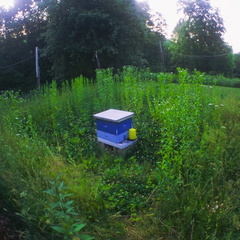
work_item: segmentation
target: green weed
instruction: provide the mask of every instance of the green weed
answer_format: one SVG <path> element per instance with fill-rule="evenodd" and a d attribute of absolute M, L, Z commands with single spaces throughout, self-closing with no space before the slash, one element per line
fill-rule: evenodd
<path fill-rule="evenodd" d="M 43 191 L 53 197 L 53 202 L 47 205 L 45 210 L 46 212 L 46 219 L 45 223 L 51 227 L 51 228 L 57 233 L 53 235 L 58 238 L 67 239 L 71 240 L 72 239 L 78 239 L 89 240 L 94 238 L 88 235 L 79 233 L 85 225 L 79 218 L 79 214 L 75 211 L 73 206 L 74 200 L 68 200 L 68 197 L 73 195 L 69 193 L 66 193 L 67 187 L 65 186 L 63 181 L 59 181 L 61 176 L 60 174 L 55 180 L 50 180 L 49 182 L 51 185 L 51 189 Z"/>

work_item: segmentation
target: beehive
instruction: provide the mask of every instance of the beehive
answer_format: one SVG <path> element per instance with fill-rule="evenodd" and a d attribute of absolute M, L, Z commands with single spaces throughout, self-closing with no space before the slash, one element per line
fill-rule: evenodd
<path fill-rule="evenodd" d="M 124 148 L 132 144 L 132 142 L 128 140 L 129 131 L 132 127 L 132 118 L 134 114 L 133 112 L 124 111 L 120 110 L 111 109 L 95 114 L 94 117 L 96 119 L 97 133 L 98 141 L 109 145 L 115 147 L 120 148 Z"/>

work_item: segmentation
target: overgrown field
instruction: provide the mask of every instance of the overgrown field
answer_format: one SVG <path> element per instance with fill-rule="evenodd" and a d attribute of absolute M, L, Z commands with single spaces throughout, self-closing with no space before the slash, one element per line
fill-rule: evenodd
<path fill-rule="evenodd" d="M 5 92 L 0 95 L 0 193 L 5 202 L 12 205 L 14 209 L 27 224 L 22 234 L 28 239 L 89 239 L 93 237 L 98 240 L 134 240 L 217 239 L 225 240 L 240 239 L 240 90 L 202 85 L 206 77 L 198 71 L 190 75 L 187 70 L 179 69 L 177 75 L 164 73 L 153 74 L 146 70 L 141 70 L 126 66 L 122 73 L 114 75 L 111 69 L 98 71 L 96 83 L 80 77 L 58 89 L 55 82 L 24 98 L 14 92 Z M 133 122 L 138 134 L 138 142 L 135 148 L 124 157 L 116 156 L 109 152 L 103 152 L 98 149 L 95 124 L 93 114 L 111 108 L 135 112 Z"/>

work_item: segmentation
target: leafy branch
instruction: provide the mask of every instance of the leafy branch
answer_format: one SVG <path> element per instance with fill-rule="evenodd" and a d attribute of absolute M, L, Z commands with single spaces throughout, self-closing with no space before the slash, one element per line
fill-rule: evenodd
<path fill-rule="evenodd" d="M 50 189 L 43 191 L 53 197 L 53 201 L 46 209 L 46 219 L 47 219 L 46 223 L 59 235 L 63 235 L 63 239 L 69 240 L 71 239 L 80 240 L 90 240 L 95 238 L 85 234 L 80 234 L 79 231 L 85 226 L 79 218 L 77 218 L 79 215 L 74 209 L 72 205 L 75 201 L 66 199 L 74 194 L 68 193 L 64 193 L 69 188 L 65 186 L 63 181 L 60 181 L 61 174 L 54 180 L 48 180 L 52 187 Z"/>

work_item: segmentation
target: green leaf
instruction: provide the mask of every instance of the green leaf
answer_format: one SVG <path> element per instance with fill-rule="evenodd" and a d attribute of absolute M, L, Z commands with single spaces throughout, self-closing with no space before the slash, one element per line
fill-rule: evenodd
<path fill-rule="evenodd" d="M 66 232 L 66 230 L 60 227 L 54 226 L 52 226 L 50 227 L 59 233 L 61 233 L 65 234 Z"/>
<path fill-rule="evenodd" d="M 60 182 L 58 186 L 57 187 L 58 191 L 60 192 L 64 187 L 64 182 Z"/>
<path fill-rule="evenodd" d="M 59 193 L 59 196 L 61 200 L 62 200 L 69 196 L 72 196 L 73 194 L 68 193 L 70 194 L 65 194 Z"/>
<path fill-rule="evenodd" d="M 75 231 L 75 233 L 80 231 L 85 225 L 86 224 L 73 224 L 76 225 L 76 226 L 73 231 L 74 233 Z"/>
<path fill-rule="evenodd" d="M 63 173 L 61 173 L 57 176 L 56 180 L 58 181 L 61 177 Z"/>
<path fill-rule="evenodd" d="M 49 180 L 49 182 L 51 185 L 55 185 L 55 182 L 53 180 Z"/>
<path fill-rule="evenodd" d="M 66 197 L 61 193 L 59 193 L 59 197 L 61 201 L 62 200 Z"/>
<path fill-rule="evenodd" d="M 51 189 L 50 189 L 48 190 L 42 191 L 44 192 L 51 195 L 56 196 L 58 195 Z"/>
<path fill-rule="evenodd" d="M 75 201 L 72 200 L 65 203 L 66 205 L 70 205 Z"/>
<path fill-rule="evenodd" d="M 85 234 L 80 234 L 79 236 L 81 240 L 91 240 L 95 238 Z"/>
<path fill-rule="evenodd" d="M 72 215 L 75 216 L 79 216 L 79 214 L 74 211 L 68 211 L 67 209 L 67 213 Z"/>
<path fill-rule="evenodd" d="M 57 202 L 52 204 L 51 205 L 52 210 L 53 209 L 59 206 L 59 203 Z"/>

